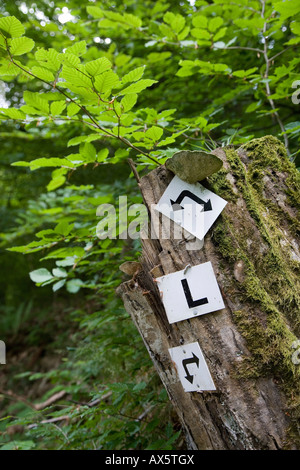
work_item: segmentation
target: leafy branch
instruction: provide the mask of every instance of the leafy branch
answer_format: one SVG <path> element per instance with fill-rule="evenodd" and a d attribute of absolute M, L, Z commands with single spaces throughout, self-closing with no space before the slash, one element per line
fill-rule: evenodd
<path fill-rule="evenodd" d="M 118 134 L 117 136 L 100 125 L 93 116 L 87 109 L 87 108 L 77 101 L 70 96 L 57 85 L 57 77 L 54 84 L 38 76 L 31 71 L 26 69 L 19 63 L 15 61 L 10 49 L 7 39 L 0 30 L 1 37 L 3 37 L 6 45 L 6 49 L 8 54 L 10 58 L 11 63 L 17 67 L 23 72 L 36 79 L 41 81 L 47 85 L 51 88 L 56 90 L 72 103 L 79 107 L 89 118 L 95 127 L 109 136 L 117 139 L 132 149 L 145 156 L 156 164 L 160 165 L 159 161 L 148 153 L 133 144 L 127 139 L 121 136 L 119 131 L 120 125 L 120 119 L 118 115 Z M 108 103 L 114 103 L 114 98 L 113 100 Z M 84 123 L 89 124 L 88 121 Z M 100 96 L 97 94 L 98 98 Z"/>

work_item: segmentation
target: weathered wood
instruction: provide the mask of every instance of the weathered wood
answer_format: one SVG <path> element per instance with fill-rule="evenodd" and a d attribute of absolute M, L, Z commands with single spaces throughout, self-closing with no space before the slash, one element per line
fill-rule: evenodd
<path fill-rule="evenodd" d="M 206 236 L 203 248 L 196 250 L 188 250 L 191 236 L 177 241 L 172 235 L 169 239 L 143 239 L 142 270 L 138 272 L 133 280 L 124 283 L 118 288 L 126 309 L 130 314 L 142 338 L 181 422 L 189 449 L 270 449 L 297 448 L 296 423 L 299 401 L 299 367 L 291 362 L 291 344 L 299 332 L 299 245 L 296 237 L 298 210 L 295 203 L 299 181 L 296 170 L 284 154 L 281 144 L 271 137 L 254 141 L 237 151 L 217 149 L 214 153 L 223 160 L 223 169 L 203 184 L 228 201 L 226 208 Z M 221 290 L 226 308 L 220 311 L 176 323 L 169 324 L 153 277 L 173 272 L 211 260 Z M 198 340 L 217 388 L 217 392 L 184 392 L 168 352 L 169 348 Z M 146 207 L 156 204 L 173 177 L 172 173 L 161 166 L 141 179 L 140 188 Z M 261 149 L 266 151 L 265 162 Z"/>

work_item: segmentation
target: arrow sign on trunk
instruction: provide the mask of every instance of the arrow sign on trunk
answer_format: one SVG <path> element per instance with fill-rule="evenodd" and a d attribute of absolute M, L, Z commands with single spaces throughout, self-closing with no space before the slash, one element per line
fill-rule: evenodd
<path fill-rule="evenodd" d="M 193 352 L 193 357 L 186 359 L 183 360 L 182 363 L 184 369 L 186 374 L 185 378 L 192 384 L 194 379 L 194 375 L 191 375 L 186 365 L 194 363 L 199 367 L 199 359 Z"/>
<path fill-rule="evenodd" d="M 186 279 L 182 279 L 184 280 L 181 280 L 181 284 L 182 284 L 184 292 L 189 308 L 197 307 L 198 306 L 208 304 L 208 300 L 207 297 L 204 297 L 197 300 L 193 300 L 189 287 L 188 283 Z"/>
<path fill-rule="evenodd" d="M 204 212 L 212 210 L 212 206 L 210 198 L 206 201 L 195 195 L 195 194 L 188 190 L 183 190 L 179 195 L 175 201 L 171 199 L 170 200 L 173 211 L 183 210 L 185 208 L 179 204 L 185 199 L 183 198 L 187 197 L 191 199 L 197 203 L 203 205 L 204 207 Z"/>
<path fill-rule="evenodd" d="M 187 271 L 185 269 L 156 278 L 169 323 L 172 323 L 184 320 L 197 316 L 220 310 L 224 308 L 224 304 L 220 290 L 214 272 L 211 262 L 205 263 L 190 267 Z"/>
<path fill-rule="evenodd" d="M 225 207 L 227 202 L 216 194 L 199 183 L 193 184 L 186 183 L 175 176 L 170 183 L 160 199 L 155 209 L 171 220 L 185 230 L 199 239 L 202 240 L 207 232 Z M 162 225 L 166 224 L 166 220 L 162 219 Z"/>
<path fill-rule="evenodd" d="M 176 371 L 179 379 L 183 387 L 186 392 L 201 391 L 215 391 L 216 389 L 215 385 L 198 342 L 196 342 L 174 347 L 169 349 L 170 356 L 173 363 L 176 367 Z"/>

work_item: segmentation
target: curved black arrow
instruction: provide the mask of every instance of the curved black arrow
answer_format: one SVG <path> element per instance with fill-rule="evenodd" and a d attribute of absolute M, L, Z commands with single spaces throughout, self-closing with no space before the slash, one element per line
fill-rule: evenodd
<path fill-rule="evenodd" d="M 205 201 L 188 190 L 183 190 L 179 195 L 176 200 L 177 201 L 170 200 L 173 211 L 181 210 L 185 208 L 180 205 L 180 204 L 185 197 L 188 197 L 197 203 L 203 205 L 204 207 L 204 212 L 207 211 L 212 210 L 211 200 Z"/>
<path fill-rule="evenodd" d="M 199 359 L 193 352 L 193 357 L 186 359 L 183 360 L 182 363 L 184 369 L 186 373 L 185 379 L 186 378 L 192 385 L 194 377 L 194 376 L 190 374 L 188 369 L 187 366 L 187 365 L 192 363 L 196 363 L 197 367 L 199 367 Z"/>
<path fill-rule="evenodd" d="M 207 297 L 202 298 L 197 300 L 193 300 L 188 284 L 186 279 L 181 280 L 181 281 L 186 299 L 188 304 L 189 308 L 191 308 L 206 304 L 208 303 L 208 301 Z"/>

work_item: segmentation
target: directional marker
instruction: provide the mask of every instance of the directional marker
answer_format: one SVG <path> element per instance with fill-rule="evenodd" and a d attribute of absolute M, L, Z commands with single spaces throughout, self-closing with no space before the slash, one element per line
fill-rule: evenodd
<path fill-rule="evenodd" d="M 177 198 L 176 201 L 174 201 L 170 199 L 171 206 L 174 211 L 179 210 L 183 210 L 185 207 L 180 205 L 184 198 L 189 198 L 198 204 L 203 205 L 203 208 L 204 212 L 211 210 L 212 210 L 211 200 L 209 199 L 205 201 L 199 197 L 198 197 L 190 191 L 186 190 L 183 190 Z"/>
<path fill-rule="evenodd" d="M 207 297 L 201 298 L 197 300 L 193 300 L 188 284 L 187 280 L 185 279 L 181 280 L 181 281 L 185 295 L 189 308 L 198 307 L 196 306 L 204 305 L 208 303 L 208 301 Z"/>
<path fill-rule="evenodd" d="M 215 385 L 198 342 L 188 344 L 172 348 L 169 349 L 169 353 L 173 362 L 176 366 L 177 373 L 184 389 L 186 392 L 197 391 L 215 391 L 216 389 Z"/>
<path fill-rule="evenodd" d="M 219 310 L 224 308 L 224 304 L 211 263 L 208 262 L 191 267 L 187 270 L 183 270 L 160 277 L 156 279 L 158 287 L 161 293 L 162 300 L 170 324 L 176 322 L 184 320 Z"/>
<path fill-rule="evenodd" d="M 192 384 L 194 380 L 194 376 L 190 374 L 189 370 L 187 366 L 194 363 L 199 367 L 199 357 L 196 356 L 193 351 L 192 355 L 193 355 L 192 357 L 188 359 L 184 359 L 182 362 L 183 368 L 185 369 L 187 376 L 186 374 L 185 379 L 189 381 Z"/>
<path fill-rule="evenodd" d="M 226 201 L 199 183 L 193 184 L 186 183 L 176 176 L 175 176 L 169 185 L 156 206 L 156 210 L 160 212 L 179 225 L 184 229 L 199 239 L 202 240 L 207 232 L 225 207 L 227 203 Z"/>

